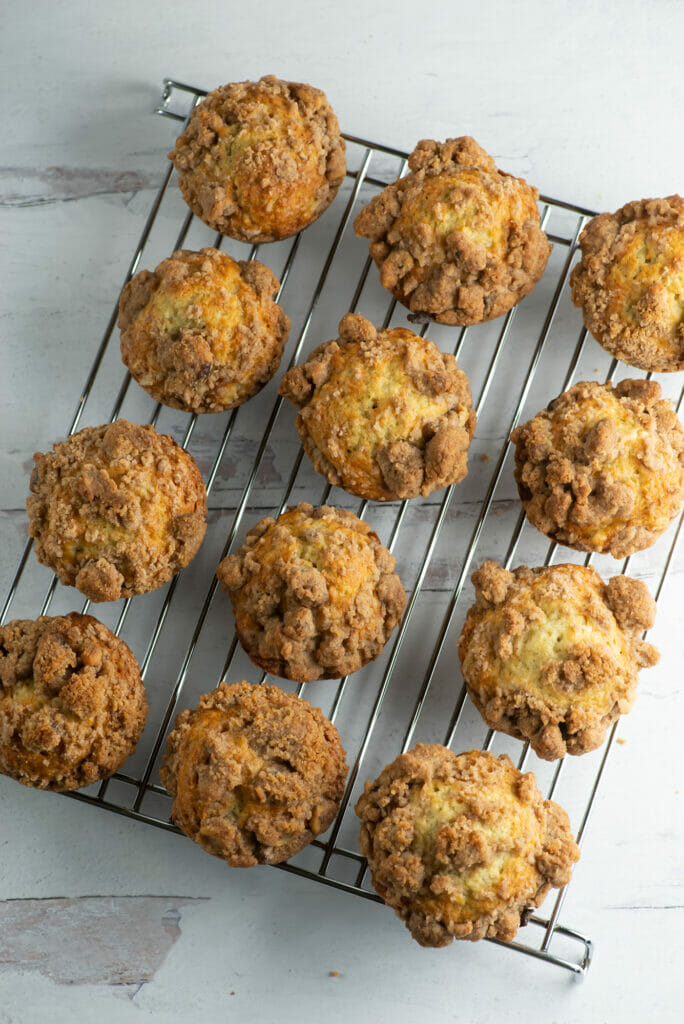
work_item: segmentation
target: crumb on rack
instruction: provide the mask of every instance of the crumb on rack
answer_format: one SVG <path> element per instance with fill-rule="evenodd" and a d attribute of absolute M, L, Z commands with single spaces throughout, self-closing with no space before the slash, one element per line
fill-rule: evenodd
<path fill-rule="evenodd" d="M 482 462 L 486 462 L 490 460 L 490 455 L 487 453 L 483 453 L 480 457 Z"/>

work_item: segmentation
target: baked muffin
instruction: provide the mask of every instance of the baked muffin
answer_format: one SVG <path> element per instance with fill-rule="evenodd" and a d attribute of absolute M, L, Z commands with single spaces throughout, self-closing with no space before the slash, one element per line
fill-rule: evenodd
<path fill-rule="evenodd" d="M 585 326 L 609 353 L 628 364 L 650 371 L 675 371 L 684 369 L 684 201 L 678 194 L 660 199 L 649 199 L 628 203 L 613 214 L 604 213 L 590 220 L 580 236 L 582 259 L 571 273 L 572 301 L 582 309 Z"/>
<path fill-rule="evenodd" d="M 579 859 L 579 851 L 573 839 L 566 812 L 554 802 L 542 799 L 533 774 L 518 771 L 507 756 L 475 750 L 457 755 L 441 745 L 420 745 L 395 759 L 374 782 L 366 782 L 364 794 L 356 804 L 356 813 L 361 819 L 360 847 L 370 866 L 374 888 L 405 924 L 420 946 L 442 947 L 457 939 L 478 940 L 485 937 L 513 940 L 525 909 L 540 906 L 550 888 L 560 888 L 569 882 L 573 863 Z"/>
<path fill-rule="evenodd" d="M 242 549 L 220 562 L 216 573 L 223 589 L 229 591 L 235 617 L 237 637 L 253 662 L 267 673 L 301 682 L 340 677 L 356 671 L 378 656 L 401 617 L 407 596 L 394 570 L 395 560 L 368 525 L 350 512 L 328 506 L 315 507 L 302 502 L 276 519 L 264 518 L 248 533 Z"/>
<path fill-rule="evenodd" d="M 171 407 L 197 413 L 219 412 L 242 404 L 258 392 L 277 371 L 291 322 L 273 298 L 280 284 L 270 269 L 255 260 L 237 262 L 218 249 L 206 248 L 198 252 L 180 250 L 161 262 L 153 272 L 142 270 L 125 286 L 118 308 L 122 359 L 136 381 L 156 400 Z"/>
<path fill-rule="evenodd" d="M 370 253 L 380 270 L 381 283 L 420 321 L 431 319 L 445 324 L 464 325 L 479 323 L 503 315 L 529 293 L 543 274 L 551 248 L 541 228 L 537 204 L 538 192 L 525 181 L 498 170 L 492 157 L 467 135 L 441 143 L 430 140 L 420 141 L 409 158 L 410 173 L 386 187 L 358 215 L 353 226 L 356 234 L 371 239 Z"/>
<path fill-rule="evenodd" d="M 210 227 L 233 238 L 251 243 L 270 242 L 296 234 L 317 219 L 329 207 L 346 173 L 345 146 L 336 117 L 323 92 L 306 84 L 281 81 L 273 76 L 264 76 L 257 82 L 232 83 L 213 90 L 195 109 L 169 157 L 177 170 L 181 194 L 193 212 Z"/>
<path fill-rule="evenodd" d="M 386 501 L 423 496 L 461 480 L 467 475 L 467 453 L 476 422 L 468 380 L 451 354 L 445 354 L 432 342 L 404 329 L 377 330 L 368 320 L 358 314 L 348 314 L 339 322 L 340 337 L 317 348 L 305 363 L 286 372 L 279 391 L 301 410 L 295 422 L 301 441 L 315 468 L 331 483 L 368 500 Z"/>
<path fill-rule="evenodd" d="M 111 776 L 134 751 L 145 724 L 148 708 L 138 664 L 128 646 L 95 618 L 73 612 L 66 616 L 13 621 L 0 628 L 0 771 L 27 786 L 58 791 L 73 790 Z"/>
<path fill-rule="evenodd" d="M 319 710 L 297 696 L 268 685 L 253 685 L 244 681 L 230 686 L 223 681 L 216 690 L 200 698 L 198 709 L 183 711 L 176 719 L 174 731 L 168 737 L 165 760 L 160 772 L 163 785 L 173 797 L 172 818 L 182 831 L 206 850 L 234 867 L 279 863 L 293 856 L 331 825 L 343 794 L 347 767 L 338 732 Z"/>
<path fill-rule="evenodd" d="M 621 558 L 650 546 L 677 515 L 684 499 L 684 432 L 670 401 L 661 398 L 661 386 L 653 380 L 624 380 L 615 386 L 584 381 L 571 387 L 535 417 L 512 432 L 511 439 L 515 445 L 515 479 L 529 521 L 552 540 L 581 551 L 595 551 Z"/>
<path fill-rule="evenodd" d="M 30 533 L 38 560 L 52 569 L 63 584 L 74 586 L 93 602 L 111 601 L 154 590 L 162 585 L 194 558 L 206 530 L 206 492 L 195 460 L 169 436 L 159 434 L 150 426 L 140 426 L 121 419 L 111 424 L 86 428 L 53 446 L 52 453 L 35 453 L 27 506 Z"/>
<path fill-rule="evenodd" d="M 612 577 L 606 585 L 594 568 L 566 563 L 533 569 L 523 566 L 510 572 L 489 560 L 472 576 L 477 600 L 467 615 L 458 648 L 462 671 L 472 701 L 490 727 L 530 743 L 537 756 L 549 760 L 593 750 L 603 742 L 608 729 L 619 716 L 630 711 L 635 699 L 639 668 L 656 665 L 659 655 L 655 648 L 641 639 L 642 632 L 654 625 L 656 606 L 644 583 L 623 575 Z"/>

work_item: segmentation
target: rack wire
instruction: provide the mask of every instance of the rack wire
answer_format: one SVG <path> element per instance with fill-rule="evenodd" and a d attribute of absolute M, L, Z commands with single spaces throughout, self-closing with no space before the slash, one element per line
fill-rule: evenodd
<path fill-rule="evenodd" d="M 98 614 L 138 655 L 150 702 L 149 724 L 134 757 L 110 779 L 70 797 L 172 832 L 170 800 L 157 781 L 158 764 L 175 712 L 224 679 L 254 678 L 254 669 L 239 648 L 225 599 L 217 598 L 216 563 L 240 543 L 250 526 L 266 514 L 277 515 L 297 499 L 341 505 L 366 518 L 394 554 L 409 598 L 403 620 L 378 660 L 351 678 L 299 687 L 277 680 L 317 704 L 340 729 L 351 766 L 340 810 L 329 832 L 280 868 L 380 903 L 356 844 L 358 830 L 352 807 L 364 781 L 416 742 L 442 742 L 459 751 L 479 746 L 509 753 L 519 768 L 533 770 L 546 797 L 557 797 L 569 812 L 581 843 L 619 723 L 614 725 L 601 751 L 551 765 L 539 760 L 525 745 L 487 729 L 468 699 L 454 649 L 472 593 L 468 575 L 485 557 L 497 557 L 505 566 L 581 560 L 613 575 L 616 563 L 605 556 L 583 558 L 546 540 L 527 524 L 512 481 L 509 431 L 578 379 L 615 380 L 628 374 L 588 337 L 569 301 L 568 280 L 582 227 L 595 212 L 542 195 L 542 223 L 555 248 L 545 276 L 528 299 L 493 324 L 457 329 L 424 324 L 420 331 L 454 353 L 471 380 L 478 423 L 467 479 L 435 499 L 379 504 L 356 500 L 322 481 L 304 458 L 294 430 L 294 415 L 277 394 L 277 379 L 247 405 L 218 416 L 193 417 L 156 405 L 124 374 L 113 338 L 117 309 L 112 312 L 67 432 L 123 416 L 164 429 L 194 454 L 204 473 L 210 504 L 208 535 L 196 560 L 161 590 L 135 599 L 135 615 L 130 615 L 131 599 L 96 608 Z M 124 285 L 143 263 L 151 267 L 175 248 L 214 244 L 238 258 L 261 258 L 279 275 L 281 300 L 294 325 L 286 353 L 291 367 L 316 345 L 334 335 L 339 317 L 358 308 L 376 323 L 406 325 L 404 311 L 380 288 L 364 243 L 348 230 L 354 214 L 376 191 L 406 171 L 406 152 L 346 134 L 349 171 L 332 208 L 305 233 L 283 243 L 249 248 L 208 232 L 183 205 L 169 164 L 125 277 Z M 488 941 L 584 975 L 592 961 L 591 939 L 559 922 L 566 890 L 559 891 L 547 916 L 532 914 L 514 942 Z M 27 541 L 0 616 L 58 613 L 72 609 L 74 594 L 28 557 L 33 543 Z M 652 549 L 624 560 L 617 570 L 645 578 L 659 599 L 678 546 L 682 517 Z M 184 125 L 206 91 L 166 78 L 157 113 Z M 673 375 L 657 377 L 679 410 L 684 392 L 674 393 Z"/>

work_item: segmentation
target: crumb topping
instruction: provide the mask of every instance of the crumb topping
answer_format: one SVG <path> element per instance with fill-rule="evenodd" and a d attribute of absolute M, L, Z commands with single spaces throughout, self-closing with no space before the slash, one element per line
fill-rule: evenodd
<path fill-rule="evenodd" d="M 23 784 L 44 789 L 69 791 L 112 775 L 134 751 L 145 724 L 148 707 L 137 661 L 127 645 L 91 616 L 73 613 L 62 617 L 41 616 L 36 620 L 15 620 L 0 628 L 0 771 Z"/>
<path fill-rule="evenodd" d="M 582 309 L 586 327 L 607 351 L 630 365 L 651 371 L 676 371 L 684 369 L 684 199 L 677 194 L 664 198 L 643 200 L 626 204 L 613 214 L 604 213 L 590 220 L 580 236 L 582 259 L 571 273 L 572 301 Z"/>
<path fill-rule="evenodd" d="M 213 90 L 194 110 L 187 126 L 169 156 L 178 172 L 181 193 L 193 212 L 211 227 L 229 236 L 252 243 L 276 241 L 297 233 L 322 214 L 333 200 L 346 172 L 345 146 L 336 117 L 323 92 L 306 84 L 282 81 L 272 76 L 264 76 L 257 82 L 232 83 Z"/>
<path fill-rule="evenodd" d="M 528 519 L 542 532 L 560 543 L 584 551 L 608 552 L 618 559 L 652 545 L 678 513 L 684 499 L 684 432 L 670 401 L 661 398 L 661 387 L 656 381 L 624 380 L 614 387 L 593 382 L 580 382 L 561 395 L 535 418 L 512 431 L 511 439 L 516 446 L 515 477 Z"/>
<path fill-rule="evenodd" d="M 122 359 L 137 382 L 157 400 L 168 406 L 190 412 L 207 413 L 223 411 L 244 403 L 261 389 L 278 369 L 291 322 L 273 298 L 280 285 L 270 269 L 255 260 L 237 262 L 218 249 L 206 248 L 198 252 L 180 250 L 161 262 L 153 272 L 142 270 L 125 287 L 118 307 Z"/>
<path fill-rule="evenodd" d="M 295 854 L 330 826 L 342 797 L 347 771 L 345 755 L 336 729 L 317 708 L 293 694 L 287 694 L 275 686 L 242 683 L 228 685 L 223 681 L 216 690 L 200 698 L 198 709 L 182 711 L 168 740 L 165 760 L 161 770 L 162 782 L 174 799 L 172 817 L 181 830 L 210 853 L 237 867 L 279 863 Z"/>
<path fill-rule="evenodd" d="M 653 625 L 656 605 L 643 583 L 626 576 L 615 576 L 606 585 L 592 567 L 564 564 L 533 569 L 523 566 L 510 572 L 489 560 L 472 576 L 477 600 L 468 613 L 459 642 L 459 658 L 469 694 L 488 726 L 529 742 L 539 757 L 549 760 L 593 750 L 604 741 L 607 731 L 620 714 L 627 714 L 635 701 L 639 668 L 655 665 L 659 656 L 655 648 L 641 639 L 642 632 Z"/>
<path fill-rule="evenodd" d="M 222 560 L 216 573 L 223 589 L 230 592 L 238 637 L 252 661 L 268 673 L 302 682 L 325 678 L 337 678 L 353 672 L 378 656 L 401 617 L 407 597 L 394 568 L 395 560 L 366 524 L 350 512 L 328 506 L 315 507 L 302 502 L 275 520 L 269 517 L 257 524 L 248 534 L 242 549 Z"/>
<path fill-rule="evenodd" d="M 296 423 L 301 442 L 314 465 L 330 482 L 366 499 L 383 501 L 423 496 L 463 479 L 467 473 L 467 451 L 476 426 L 468 380 L 452 355 L 442 353 L 434 343 L 404 329 L 376 330 L 368 320 L 357 314 L 347 314 L 339 324 L 340 337 L 317 348 L 305 363 L 286 372 L 279 391 L 301 410 Z"/>
<path fill-rule="evenodd" d="M 565 811 L 552 801 L 544 800 L 531 773 L 521 774 L 507 757 L 476 750 L 458 755 L 439 745 L 421 745 L 395 759 L 374 782 L 366 782 L 364 793 L 357 803 L 356 812 L 361 819 L 360 847 L 370 866 L 374 888 L 401 919 L 421 946 L 447 946 L 454 938 L 476 940 L 489 936 L 511 941 L 516 934 L 524 909 L 539 906 L 551 887 L 561 887 L 569 882 L 572 864 L 580 858 Z"/>
<path fill-rule="evenodd" d="M 408 160 L 411 173 L 386 187 L 357 216 L 354 226 L 356 234 L 370 238 L 370 253 L 379 268 L 382 285 L 412 312 L 446 324 L 473 324 L 502 315 L 528 294 L 543 274 L 551 248 L 541 228 L 537 204 L 538 192 L 523 180 L 498 170 L 492 158 L 472 138 L 465 136 L 441 143 L 430 140 L 420 141 Z"/>
<path fill-rule="evenodd" d="M 63 584 L 75 586 L 92 601 L 110 601 L 155 589 L 165 583 L 195 556 L 206 530 L 206 492 L 195 460 L 168 435 L 159 434 L 150 426 L 140 426 L 121 419 L 111 424 L 86 428 L 53 446 L 52 453 L 35 453 L 27 505 L 29 527 L 38 560 L 53 569 Z"/>

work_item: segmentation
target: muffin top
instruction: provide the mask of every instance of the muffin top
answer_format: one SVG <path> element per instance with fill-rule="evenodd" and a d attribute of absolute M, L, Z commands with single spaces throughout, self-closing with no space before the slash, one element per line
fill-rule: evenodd
<path fill-rule="evenodd" d="M 441 143 L 430 140 L 420 141 L 408 160 L 411 173 L 386 187 L 358 215 L 353 226 L 356 234 L 371 238 L 370 253 L 380 270 L 381 283 L 419 319 L 428 318 L 447 324 L 464 325 L 489 320 L 506 312 L 530 292 L 543 273 L 551 248 L 541 228 L 537 204 L 538 192 L 523 180 L 498 170 L 493 159 L 472 138 L 465 136 Z"/>
<path fill-rule="evenodd" d="M 127 645 L 92 616 L 74 613 L 61 617 L 40 616 L 37 620 L 15 620 L 0 628 L 0 771 L 28 786 L 59 791 L 83 787 L 113 774 L 133 752 L 145 725 L 148 707 L 137 661 Z"/>
<path fill-rule="evenodd" d="M 609 553 L 618 559 L 650 546 L 677 515 L 684 499 L 684 432 L 670 401 L 661 398 L 661 387 L 656 381 L 624 380 L 615 386 L 582 381 L 562 394 L 532 420 L 516 428 L 510 436 L 516 447 L 515 479 L 529 521 L 554 541 L 579 550 Z"/>
<path fill-rule="evenodd" d="M 450 944 L 453 938 L 475 940 L 488 937 L 510 940 L 516 935 L 523 909 L 539 906 L 550 887 L 561 887 L 570 880 L 572 864 L 580 858 L 565 811 L 554 802 L 543 799 L 532 774 L 518 771 L 507 756 L 475 750 L 457 755 L 441 745 L 420 745 L 395 759 L 374 782 L 367 782 L 355 810 L 361 820 L 360 849 L 367 858 L 376 891 L 404 922 L 419 945 L 438 947 Z"/>
<path fill-rule="evenodd" d="M 243 683 L 228 685 L 223 681 L 216 690 L 200 698 L 198 709 L 182 711 L 168 740 L 165 760 L 161 770 L 161 780 L 174 799 L 172 817 L 181 830 L 210 853 L 237 867 L 278 863 L 294 855 L 330 826 L 342 797 L 347 770 L 344 752 L 336 729 L 317 708 L 293 694 L 288 694 L 274 686 Z"/>
<path fill-rule="evenodd" d="M 336 678 L 355 672 L 378 655 L 403 613 L 406 596 L 398 576 L 394 572 L 395 560 L 367 525 L 350 512 L 328 506 L 315 507 L 302 502 L 277 518 L 264 518 L 248 534 L 241 549 L 221 562 L 216 573 L 224 590 L 229 590 L 239 639 L 251 660 L 268 673 L 302 682 L 325 678 Z"/>
<path fill-rule="evenodd" d="M 197 216 L 215 230 L 240 240 L 253 243 L 279 240 L 297 233 L 321 215 L 332 201 L 346 173 L 345 146 L 336 117 L 323 92 L 306 84 L 282 81 L 272 76 L 264 76 L 257 82 L 232 83 L 213 90 L 193 111 L 188 124 L 169 155 L 178 173 L 180 189 L 186 202 Z"/>
<path fill-rule="evenodd" d="M 468 613 L 459 642 L 459 656 L 469 695 L 489 726 L 529 742 L 538 756 L 549 760 L 593 750 L 602 743 L 611 724 L 634 705 L 639 668 L 657 663 L 658 651 L 640 638 L 643 631 L 653 626 L 656 605 L 643 583 L 626 576 L 615 576 L 606 585 L 594 568 L 566 563 L 533 569 L 523 566 L 510 572 L 490 560 L 472 575 L 477 600 Z"/>
<path fill-rule="evenodd" d="M 585 326 L 607 351 L 627 364 L 651 371 L 675 371 L 684 369 L 684 199 L 677 194 L 668 197 L 627 203 L 613 214 L 604 213 L 590 220 L 580 236 L 582 259 L 573 270 L 571 278 L 573 303 L 582 308 Z"/>
<path fill-rule="evenodd" d="M 468 380 L 451 354 L 443 354 L 434 343 L 403 329 L 377 330 L 368 320 L 358 314 L 347 314 L 339 324 L 340 337 L 317 348 L 305 363 L 286 372 L 279 391 L 301 409 L 296 422 L 299 436 L 316 469 L 330 481 L 361 497 L 381 501 L 427 496 L 437 489 L 459 481 L 467 475 L 467 452 L 476 424 Z"/>
<path fill-rule="evenodd" d="M 237 262 L 218 249 L 206 248 L 198 252 L 180 250 L 161 262 L 154 271 L 142 270 L 124 288 L 118 308 L 122 358 L 135 380 L 156 400 L 168 406 L 190 412 L 204 413 L 219 412 L 242 404 L 258 392 L 276 372 L 291 324 L 281 307 L 272 300 L 280 285 L 271 270 L 256 260 Z"/>
<path fill-rule="evenodd" d="M 206 493 L 196 461 L 169 436 L 159 434 L 150 426 L 139 426 L 122 419 L 111 424 L 86 428 L 53 446 L 52 453 L 35 453 L 27 506 L 30 536 L 34 538 L 37 560 L 53 569 L 62 583 L 75 586 L 91 601 L 110 601 L 155 589 L 165 583 L 195 556 L 206 530 Z"/>

